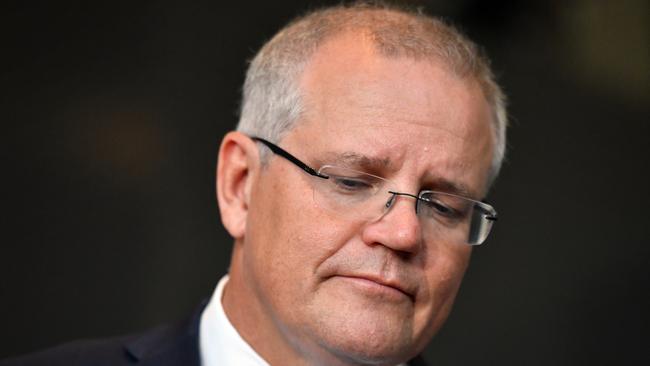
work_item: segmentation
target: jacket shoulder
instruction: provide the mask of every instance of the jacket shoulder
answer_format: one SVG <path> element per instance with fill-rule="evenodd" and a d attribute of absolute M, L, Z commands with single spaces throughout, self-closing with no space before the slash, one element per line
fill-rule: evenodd
<path fill-rule="evenodd" d="M 115 337 L 104 339 L 75 341 L 42 351 L 24 356 L 0 361 L 0 366 L 117 366 L 137 364 L 143 366 L 170 366 L 174 365 L 191 366 L 198 366 L 200 362 L 198 339 L 200 316 L 207 302 L 203 301 L 191 316 L 176 324 L 160 326 L 140 334 Z"/>
<path fill-rule="evenodd" d="M 0 366 L 79 366 L 94 365 L 98 366 L 119 365 L 129 365 L 133 363 L 134 359 L 127 351 L 123 345 L 135 336 L 113 337 L 115 338 L 100 339 L 78 340 L 26 355 L 0 361 Z"/>

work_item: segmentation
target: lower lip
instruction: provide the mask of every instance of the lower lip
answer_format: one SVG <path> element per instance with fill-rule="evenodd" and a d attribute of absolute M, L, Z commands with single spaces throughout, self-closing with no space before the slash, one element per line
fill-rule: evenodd
<path fill-rule="evenodd" d="M 359 277 L 337 276 L 335 278 L 341 279 L 350 284 L 362 292 L 374 296 L 381 297 L 382 299 L 391 300 L 403 301 L 406 299 L 411 299 L 411 297 L 405 293 L 395 288 L 378 283 L 374 281 Z"/>

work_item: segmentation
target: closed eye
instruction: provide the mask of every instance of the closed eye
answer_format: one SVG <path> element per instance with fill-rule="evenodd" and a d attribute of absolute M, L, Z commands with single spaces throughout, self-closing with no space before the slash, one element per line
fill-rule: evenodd
<path fill-rule="evenodd" d="M 441 217 L 452 220 L 460 220 L 465 217 L 466 213 L 465 210 L 457 209 L 448 204 L 446 204 L 441 200 L 432 197 L 428 198 L 420 198 L 418 210 L 422 213 L 429 216 L 434 216 Z"/>
<path fill-rule="evenodd" d="M 335 184 L 339 189 L 347 191 L 362 191 L 367 189 L 371 189 L 373 188 L 372 184 L 363 180 L 349 177 L 337 176 L 330 176 L 331 182 Z"/>

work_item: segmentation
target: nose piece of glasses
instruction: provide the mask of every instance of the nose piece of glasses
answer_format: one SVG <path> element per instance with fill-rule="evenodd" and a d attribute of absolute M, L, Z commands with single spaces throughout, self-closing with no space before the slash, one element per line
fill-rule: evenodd
<path fill-rule="evenodd" d="M 386 209 L 390 208 L 392 205 L 396 196 L 395 194 L 392 194 L 386 203 L 385 206 Z M 391 193 L 393 192 L 388 192 Z"/>
<path fill-rule="evenodd" d="M 406 196 L 414 198 L 417 200 L 421 199 L 417 196 L 412 194 L 400 192 L 392 191 L 388 191 L 391 195 L 385 205 L 386 209 L 388 209 L 392 206 L 395 201 L 396 196 Z"/>

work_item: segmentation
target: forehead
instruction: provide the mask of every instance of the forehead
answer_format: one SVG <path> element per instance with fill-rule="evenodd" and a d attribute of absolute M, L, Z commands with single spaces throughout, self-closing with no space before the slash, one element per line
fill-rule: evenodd
<path fill-rule="evenodd" d="M 492 157 L 492 143 L 489 107 L 477 83 L 469 79 L 462 79 L 453 74 L 447 66 L 435 60 L 417 60 L 406 58 L 388 58 L 378 55 L 373 44 L 361 34 L 348 33 L 326 42 L 313 55 L 300 80 L 305 113 L 297 127 L 287 137 L 294 136 L 310 140 L 307 148 L 319 153 L 326 151 L 336 154 L 369 156 L 370 160 L 382 162 L 386 170 L 410 169 L 411 174 L 444 176 L 461 184 L 478 186 L 485 177 Z M 476 182 L 459 182 L 472 180 Z"/>

